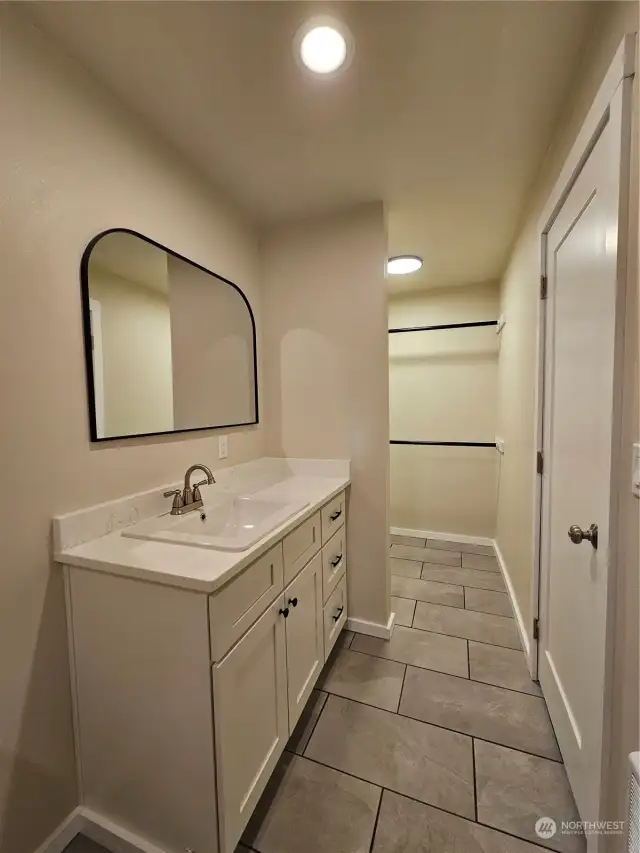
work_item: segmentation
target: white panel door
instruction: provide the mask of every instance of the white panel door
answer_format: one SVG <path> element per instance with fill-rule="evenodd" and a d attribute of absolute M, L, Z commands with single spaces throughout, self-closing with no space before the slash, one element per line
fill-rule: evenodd
<path fill-rule="evenodd" d="M 289 732 L 287 698 L 284 599 L 280 596 L 247 633 L 213 669 L 213 682 L 216 766 L 220 844 L 220 853 L 233 853 L 249 818 L 286 744 Z"/>
<path fill-rule="evenodd" d="M 616 337 L 617 237 L 620 155 L 620 119 L 614 109 L 548 233 L 546 263 L 548 282 L 546 325 L 544 413 L 544 456 L 541 557 L 539 675 L 578 808 L 583 821 L 596 819 L 599 813 L 602 753 L 611 468 L 613 432 L 614 386 L 614 352 Z M 598 529 L 597 546 L 587 539 L 574 543 L 568 533 L 574 524 L 586 533 L 594 523 Z"/>
<path fill-rule="evenodd" d="M 317 554 L 286 589 L 284 594 L 285 606 L 289 612 L 286 621 L 287 674 L 288 682 L 289 728 L 291 733 L 307 701 L 324 663 L 324 640 L 322 602 L 322 554 Z"/>

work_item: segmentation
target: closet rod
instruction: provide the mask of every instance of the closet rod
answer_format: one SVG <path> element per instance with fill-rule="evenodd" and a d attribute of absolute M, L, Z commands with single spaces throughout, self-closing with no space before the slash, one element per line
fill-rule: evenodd
<path fill-rule="evenodd" d="M 461 442 L 415 441 L 390 440 L 390 444 L 395 445 L 407 445 L 430 446 L 463 447 L 477 447 L 496 448 L 496 442 Z"/>
<path fill-rule="evenodd" d="M 495 320 L 493 321 L 486 321 L 438 325 L 416 327 L 412 327 L 388 329 L 388 334 L 426 331 L 439 330 L 480 327 L 497 326 L 499 321 Z"/>

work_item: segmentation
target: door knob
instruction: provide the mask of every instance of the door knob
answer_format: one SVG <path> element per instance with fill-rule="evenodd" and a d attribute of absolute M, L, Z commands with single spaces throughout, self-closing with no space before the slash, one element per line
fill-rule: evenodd
<path fill-rule="evenodd" d="M 593 524 L 585 531 L 577 525 L 572 525 L 569 529 L 568 533 L 569 537 L 574 544 L 579 544 L 585 540 L 589 541 L 596 550 L 598 546 L 598 526 Z"/>

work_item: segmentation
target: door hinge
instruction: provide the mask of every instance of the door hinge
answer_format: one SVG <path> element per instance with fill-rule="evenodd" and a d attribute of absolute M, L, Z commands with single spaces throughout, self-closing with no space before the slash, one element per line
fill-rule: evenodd
<path fill-rule="evenodd" d="M 535 617 L 533 621 L 533 639 L 538 641 L 539 637 L 539 618 Z"/>
<path fill-rule="evenodd" d="M 537 474 L 542 475 L 544 471 L 544 459 L 542 451 L 537 451 L 537 457 L 536 468 Z"/>
<path fill-rule="evenodd" d="M 547 297 L 547 287 L 548 283 L 547 276 L 543 274 L 540 279 L 540 299 L 545 300 Z"/>

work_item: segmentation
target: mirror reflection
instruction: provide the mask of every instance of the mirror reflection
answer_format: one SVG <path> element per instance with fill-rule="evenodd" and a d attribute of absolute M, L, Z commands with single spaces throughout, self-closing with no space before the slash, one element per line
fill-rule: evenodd
<path fill-rule="evenodd" d="M 239 287 L 133 232 L 114 230 L 98 236 L 88 246 L 82 261 L 82 275 L 91 431 L 94 440 L 257 423 L 257 398 L 255 324 L 249 303 Z"/>

